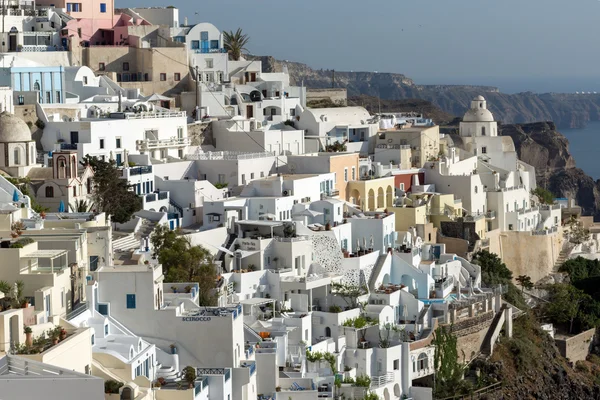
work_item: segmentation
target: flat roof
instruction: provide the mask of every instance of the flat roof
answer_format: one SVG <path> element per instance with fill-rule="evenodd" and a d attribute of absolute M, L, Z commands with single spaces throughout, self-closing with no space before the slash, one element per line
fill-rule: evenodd
<path fill-rule="evenodd" d="M 54 259 L 59 257 L 63 255 L 67 255 L 69 251 L 65 250 L 37 250 L 23 256 L 23 258 L 45 258 Z"/>
<path fill-rule="evenodd" d="M 282 174 L 281 176 L 277 176 L 277 175 L 264 178 L 264 180 L 275 180 L 281 178 L 284 180 L 293 180 L 302 179 L 317 176 L 321 174 Z"/>
<path fill-rule="evenodd" d="M 271 227 L 275 227 L 284 225 L 284 223 L 280 221 L 255 220 L 245 220 L 243 221 L 238 221 L 237 223 L 241 225 L 254 225 Z"/>
<path fill-rule="evenodd" d="M 256 298 L 249 298 L 251 299 L 242 300 L 239 302 L 243 305 L 251 305 L 253 306 L 271 303 L 275 300 L 274 299 Z"/>

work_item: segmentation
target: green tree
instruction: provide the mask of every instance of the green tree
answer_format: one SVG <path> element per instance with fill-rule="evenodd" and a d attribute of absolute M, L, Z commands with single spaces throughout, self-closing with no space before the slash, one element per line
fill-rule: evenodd
<path fill-rule="evenodd" d="M 482 250 L 474 254 L 472 261 L 475 264 L 481 266 L 482 278 L 482 282 L 488 286 L 491 286 L 500 284 L 505 285 L 511 282 L 512 278 L 512 273 L 497 255 L 486 250 Z"/>
<path fill-rule="evenodd" d="M 517 283 L 518 282 L 522 289 L 522 293 L 524 289 L 531 290 L 534 286 L 532 282 L 530 277 L 526 275 L 519 275 L 516 279 Z"/>
<path fill-rule="evenodd" d="M 230 31 L 223 31 L 224 47 L 230 55 L 233 61 L 239 61 L 243 51 L 247 51 L 246 46 L 249 41 L 249 36 L 243 33 L 241 28 L 238 28 L 236 32 Z"/>
<path fill-rule="evenodd" d="M 81 164 L 90 165 L 94 172 L 93 183 L 93 196 L 95 204 L 98 206 L 99 211 L 104 212 L 111 217 L 112 222 L 119 223 L 124 223 L 130 220 L 135 212 L 139 211 L 142 207 L 142 200 L 130 189 L 131 187 L 125 179 L 121 179 L 121 173 L 114 160 L 106 161 L 99 159 L 94 156 L 85 156 Z"/>
<path fill-rule="evenodd" d="M 70 207 L 71 212 L 80 213 L 85 213 L 90 212 L 93 206 L 93 203 L 89 204 L 86 200 L 80 199 L 81 200 L 76 200 L 75 205 L 71 204 L 69 204 L 69 209 Z"/>
<path fill-rule="evenodd" d="M 357 298 L 367 293 L 367 289 L 363 286 L 359 286 L 339 283 L 335 282 L 337 283 L 332 283 L 331 288 L 333 295 L 341 297 L 351 309 L 359 307 L 358 299 Z"/>
<path fill-rule="evenodd" d="M 538 197 L 539 202 L 543 204 L 547 204 L 550 205 L 554 203 L 554 199 L 555 197 L 552 192 L 542 187 L 538 186 L 535 190 L 532 191 L 532 194 Z"/>
<path fill-rule="evenodd" d="M 600 277 L 600 260 L 595 259 L 593 260 L 589 260 L 582 257 L 577 257 L 577 258 L 568 260 L 563 263 L 559 268 L 559 272 L 564 272 L 568 274 L 570 279 L 571 283 L 575 283 L 581 280 L 593 277 Z"/>
<path fill-rule="evenodd" d="M 433 342 L 435 349 L 434 355 L 435 381 L 435 396 L 444 396 L 450 394 L 456 394 L 456 391 L 462 380 L 465 368 L 459 361 L 457 346 L 457 338 L 445 327 L 439 327 L 434 333 Z"/>
<path fill-rule="evenodd" d="M 561 325 L 568 326 L 569 333 L 573 333 L 575 327 L 577 322 L 586 321 L 586 325 L 593 321 L 590 315 L 586 315 L 582 306 L 586 303 L 593 302 L 592 298 L 584 292 L 569 284 L 555 284 L 547 287 L 549 293 L 550 301 L 546 305 L 544 309 L 546 316 L 554 323 Z"/>
<path fill-rule="evenodd" d="M 212 306 L 216 305 L 217 299 L 216 285 L 217 277 L 212 255 L 207 249 L 201 246 L 192 246 L 188 239 L 164 227 L 157 227 L 150 239 L 154 249 L 155 255 L 162 264 L 166 282 L 196 282 L 199 286 L 199 305 Z"/>

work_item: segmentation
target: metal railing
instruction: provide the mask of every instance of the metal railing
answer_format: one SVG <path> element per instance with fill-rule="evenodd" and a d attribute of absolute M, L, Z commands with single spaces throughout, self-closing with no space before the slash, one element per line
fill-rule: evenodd
<path fill-rule="evenodd" d="M 153 167 L 150 165 L 146 166 L 141 166 L 131 167 L 129 170 L 129 175 L 132 176 L 140 175 L 145 174 L 151 174 L 153 171 Z"/>
<path fill-rule="evenodd" d="M 87 310 L 87 303 L 83 302 L 78 304 L 68 313 L 67 312 L 65 319 L 68 321 L 75 318 L 83 313 Z"/>
<path fill-rule="evenodd" d="M 310 240 L 310 237 L 305 235 L 299 235 L 295 237 L 274 237 L 273 240 L 280 242 L 299 242 L 303 241 Z"/>
<path fill-rule="evenodd" d="M 60 143 L 60 146 L 61 150 L 77 150 L 77 143 Z"/>
<path fill-rule="evenodd" d="M 139 150 L 143 150 L 156 149 L 166 147 L 177 147 L 186 146 L 190 144 L 190 138 L 172 138 L 171 139 L 155 140 L 140 140 L 136 141 L 137 146 Z"/>
<path fill-rule="evenodd" d="M 554 227 L 547 229 L 535 231 L 532 231 L 532 235 L 537 236 L 549 235 L 554 233 L 558 232 L 558 227 L 554 226 Z"/>
<path fill-rule="evenodd" d="M 148 119 L 167 118 L 182 117 L 186 117 L 187 115 L 185 111 L 180 111 L 178 112 L 151 112 L 129 113 L 125 113 L 125 119 Z"/>
<path fill-rule="evenodd" d="M 496 218 L 496 214 L 495 211 L 487 211 L 485 215 L 485 216 L 487 219 L 491 219 Z"/>
<path fill-rule="evenodd" d="M 394 373 L 390 372 L 386 374 L 381 376 L 371 376 L 371 388 L 377 388 L 393 382 L 395 381 Z"/>
<path fill-rule="evenodd" d="M 186 157 L 189 160 L 242 160 L 263 158 L 276 156 L 276 152 L 244 152 L 224 151 L 219 152 L 212 152 L 202 153 L 198 152 L 194 154 L 191 154 Z"/>
<path fill-rule="evenodd" d="M 223 48 L 214 49 L 198 48 L 197 49 L 193 49 L 196 54 L 203 54 L 222 53 L 227 53 L 227 50 Z"/>

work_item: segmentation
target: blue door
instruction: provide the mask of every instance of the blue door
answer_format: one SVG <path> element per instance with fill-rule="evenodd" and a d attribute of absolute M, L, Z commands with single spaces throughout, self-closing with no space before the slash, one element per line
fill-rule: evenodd
<path fill-rule="evenodd" d="M 116 154 L 116 162 L 119 167 L 122 163 L 122 155 L 120 154 Z"/>
<path fill-rule="evenodd" d="M 51 303 L 50 295 L 46 295 L 46 317 L 50 317 Z"/>
<path fill-rule="evenodd" d="M 170 229 L 173 230 L 175 229 L 174 221 L 172 220 L 169 221 Z"/>

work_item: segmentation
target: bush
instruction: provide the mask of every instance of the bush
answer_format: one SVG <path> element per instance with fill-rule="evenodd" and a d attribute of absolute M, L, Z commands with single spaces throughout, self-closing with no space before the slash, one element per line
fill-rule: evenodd
<path fill-rule="evenodd" d="M 224 182 L 225 183 L 216 183 L 215 182 L 214 187 L 218 189 L 223 189 L 228 187 L 228 183 Z"/>
<path fill-rule="evenodd" d="M 124 384 L 120 382 L 113 380 L 108 380 L 104 382 L 104 389 L 106 394 L 118 394 L 120 389 Z"/>
<path fill-rule="evenodd" d="M 38 128 L 43 130 L 45 128 L 45 124 L 42 120 L 38 119 L 35 123 L 35 126 L 38 127 Z"/>
<path fill-rule="evenodd" d="M 332 313 L 338 313 L 342 312 L 342 308 L 340 306 L 336 305 L 333 305 L 329 307 L 329 312 Z"/>
<path fill-rule="evenodd" d="M 22 238 L 15 242 L 10 245 L 10 248 L 22 248 L 26 245 L 30 244 L 34 242 L 34 240 L 30 238 Z"/>
<path fill-rule="evenodd" d="M 554 197 L 553 193 L 546 189 L 542 187 L 537 187 L 536 189 L 532 191 L 532 194 L 538 197 L 539 201 L 543 204 L 549 204 L 549 205 L 554 203 Z"/>

